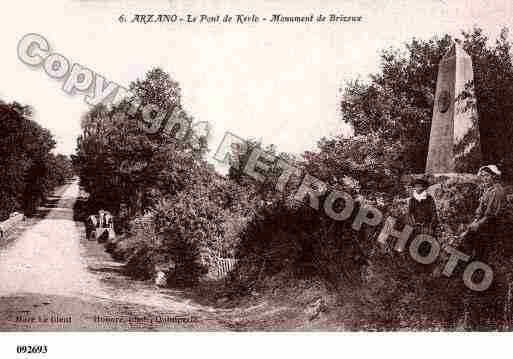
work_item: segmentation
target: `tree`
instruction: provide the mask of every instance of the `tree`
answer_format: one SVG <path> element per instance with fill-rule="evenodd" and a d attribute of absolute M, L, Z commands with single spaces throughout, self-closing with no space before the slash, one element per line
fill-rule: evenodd
<path fill-rule="evenodd" d="M 345 88 L 341 103 L 342 120 L 353 126 L 355 135 L 376 134 L 389 141 L 400 143 L 403 148 L 401 154 L 405 171 L 416 173 L 424 172 L 426 161 L 439 62 L 454 41 L 448 34 L 441 38 L 435 37 L 429 40 L 413 39 L 405 45 L 403 49 L 394 48 L 383 50 L 381 54 L 381 68 L 379 72 L 371 75 L 368 82 L 357 80 L 350 81 Z M 510 52 L 511 45 L 505 28 L 494 46 L 489 46 L 487 38 L 478 27 L 469 32 L 462 32 L 462 46 L 472 58 L 474 69 L 474 84 L 467 84 L 474 87 L 475 97 L 464 96 L 469 102 L 469 106 L 477 106 L 484 163 L 501 163 L 503 168 L 509 168 L 513 157 L 507 150 L 513 130 L 512 124 L 513 106 L 509 100 L 513 92 L 513 70 Z"/>
<path fill-rule="evenodd" d="M 434 93 L 436 86 L 437 66 L 439 61 L 448 49 L 452 40 L 448 35 L 440 39 L 436 38 L 426 41 L 414 39 L 405 46 L 407 50 L 388 49 L 381 52 L 381 71 L 370 76 L 371 80 L 368 84 L 358 80 L 348 82 L 341 104 L 343 120 L 353 126 L 355 135 L 365 135 L 375 133 L 380 137 L 391 142 L 399 142 L 405 146 L 401 154 L 405 168 L 415 172 L 423 172 L 425 168 L 425 162 L 429 140 Z"/>
<path fill-rule="evenodd" d="M 130 217 L 144 213 L 161 197 L 182 190 L 188 180 L 195 176 L 195 171 L 198 166 L 204 166 L 203 156 L 206 151 L 206 144 L 192 141 L 193 130 L 188 131 L 187 135 L 180 139 L 175 138 L 173 133 L 163 132 L 149 134 L 141 129 L 142 114 L 140 110 L 136 114 L 129 113 L 127 105 L 136 101 L 144 106 L 148 104 L 155 105 L 162 109 L 181 109 L 181 92 L 177 82 L 173 81 L 168 74 L 157 68 L 148 72 L 143 80 L 136 80 L 129 86 L 135 96 L 127 98 L 120 103 L 109 108 L 101 105 L 94 108 L 86 114 L 82 120 L 83 132 L 77 142 L 77 154 L 74 158 L 75 165 L 79 170 L 82 185 L 90 194 L 97 207 L 105 207 L 117 213 L 122 203 L 128 205 Z M 176 110 L 186 117 L 186 112 Z"/>
<path fill-rule="evenodd" d="M 55 146 L 55 142 L 51 133 L 29 118 L 33 112 L 32 107 L 14 102 L 9 104 L 4 103 L 0 104 L 0 132 L 2 136 L 0 140 L 0 170 L 2 174 L 0 182 L 0 219 L 6 218 L 12 211 L 17 210 L 23 211 L 30 215 L 45 196 L 49 194 L 55 186 L 61 184 L 72 175 L 70 163 L 65 156 L 59 155 L 55 156 L 52 152 Z"/>
<path fill-rule="evenodd" d="M 467 96 L 471 105 L 476 106 L 479 117 L 479 128 L 481 136 L 481 146 L 483 154 L 483 160 L 484 164 L 493 163 L 499 164 L 504 173 L 506 179 L 513 179 L 513 155 L 510 149 L 513 132 L 513 105 L 511 101 L 513 94 L 513 65 L 511 55 L 511 43 L 508 38 L 508 29 L 504 28 L 493 46 L 488 46 L 489 40 L 480 28 L 469 32 L 463 32 L 464 39 L 463 44 L 466 51 L 471 54 L 474 66 L 474 96 Z"/>

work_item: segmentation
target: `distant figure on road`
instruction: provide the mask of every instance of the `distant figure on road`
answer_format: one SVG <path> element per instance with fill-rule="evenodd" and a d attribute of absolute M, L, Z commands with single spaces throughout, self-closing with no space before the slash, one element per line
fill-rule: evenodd
<path fill-rule="evenodd" d="M 87 219 L 85 224 L 86 230 L 86 238 L 90 240 L 92 239 L 96 239 L 94 235 L 94 238 L 93 236 L 98 224 L 98 220 L 96 216 L 94 215 L 90 215 Z"/>
<path fill-rule="evenodd" d="M 115 239 L 115 234 L 113 226 L 113 217 L 111 213 L 100 208 L 99 212 L 96 237 L 99 242 L 104 242 L 110 239 Z"/>

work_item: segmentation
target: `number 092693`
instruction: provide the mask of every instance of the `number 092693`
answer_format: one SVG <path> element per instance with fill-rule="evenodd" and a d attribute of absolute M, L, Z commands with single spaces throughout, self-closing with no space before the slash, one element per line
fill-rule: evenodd
<path fill-rule="evenodd" d="M 49 351 L 46 345 L 18 345 L 17 348 L 17 353 L 20 354 L 45 354 Z"/>

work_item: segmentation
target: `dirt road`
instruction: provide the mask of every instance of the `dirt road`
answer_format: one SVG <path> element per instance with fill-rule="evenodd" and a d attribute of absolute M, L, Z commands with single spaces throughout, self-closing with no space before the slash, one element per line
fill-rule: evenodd
<path fill-rule="evenodd" d="M 122 274 L 122 264 L 112 261 L 99 244 L 85 240 L 83 224 L 73 221 L 73 206 L 79 194 L 79 187 L 76 181 L 58 189 L 45 206 L 38 209 L 41 219 L 29 227 L 14 240 L 0 247 L 0 330 L 173 330 L 229 330 L 223 319 L 223 312 L 197 303 L 182 292 L 168 289 L 164 290 L 155 288 L 151 283 L 131 280 Z"/>

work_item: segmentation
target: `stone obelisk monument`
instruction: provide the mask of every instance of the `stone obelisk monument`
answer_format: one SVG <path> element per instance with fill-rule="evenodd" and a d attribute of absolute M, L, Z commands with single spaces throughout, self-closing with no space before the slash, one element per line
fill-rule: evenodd
<path fill-rule="evenodd" d="M 456 101 L 460 94 L 473 79 L 473 71 L 471 58 L 458 43 L 454 43 L 442 59 L 439 65 L 435 98 L 426 168 L 426 173 L 451 173 L 458 172 L 459 162 L 471 151 L 475 151 L 474 146 L 480 146 L 476 112 L 472 109 L 465 109 L 465 100 Z"/>

